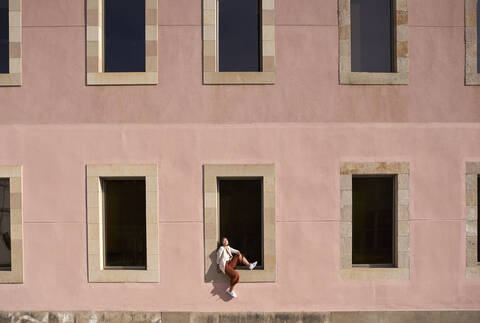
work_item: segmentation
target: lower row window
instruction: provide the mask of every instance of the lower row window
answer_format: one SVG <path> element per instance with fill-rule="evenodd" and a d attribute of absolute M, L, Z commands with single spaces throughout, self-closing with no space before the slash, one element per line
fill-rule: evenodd
<path fill-rule="evenodd" d="M 11 231 L 10 226 L 10 188 L 9 179 L 4 178 L 0 178 L 0 270 L 11 270 Z"/>
<path fill-rule="evenodd" d="M 145 179 L 138 179 L 106 179 L 102 180 L 104 206 L 105 234 L 105 268 L 117 268 L 146 269 L 147 262 L 146 243 L 146 210 Z"/>
<path fill-rule="evenodd" d="M 89 282 L 158 282 L 159 277 L 158 256 L 158 229 L 157 210 L 158 206 L 157 173 L 156 165 L 87 165 L 87 174 L 88 261 L 89 277 Z"/>
<path fill-rule="evenodd" d="M 352 177 L 353 208 L 352 219 L 353 236 L 352 234 L 352 265 L 388 266 L 393 267 L 395 263 L 394 254 L 394 237 L 395 197 L 394 182 L 395 178 L 392 176 L 360 176 Z"/>

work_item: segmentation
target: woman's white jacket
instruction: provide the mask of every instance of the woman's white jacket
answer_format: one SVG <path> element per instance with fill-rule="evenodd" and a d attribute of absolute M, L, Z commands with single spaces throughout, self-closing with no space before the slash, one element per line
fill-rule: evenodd
<path fill-rule="evenodd" d="M 220 270 L 224 273 L 225 273 L 225 263 L 233 258 L 233 254 L 239 254 L 241 253 L 237 250 L 228 246 L 227 247 L 221 246 L 217 251 L 217 263 L 219 266 Z"/>

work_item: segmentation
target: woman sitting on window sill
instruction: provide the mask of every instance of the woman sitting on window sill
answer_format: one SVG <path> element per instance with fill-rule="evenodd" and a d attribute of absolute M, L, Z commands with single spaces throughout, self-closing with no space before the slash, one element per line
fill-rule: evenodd
<path fill-rule="evenodd" d="M 247 259 L 237 250 L 230 247 L 227 237 L 223 237 L 221 241 L 221 245 L 217 251 L 217 266 L 220 270 L 222 272 L 228 276 L 230 280 L 230 288 L 226 291 L 231 297 L 236 298 L 237 296 L 233 289 L 235 285 L 239 282 L 239 275 L 235 268 L 239 263 L 241 263 L 249 267 L 250 270 L 253 270 L 256 266 L 258 262 L 249 263 Z"/>

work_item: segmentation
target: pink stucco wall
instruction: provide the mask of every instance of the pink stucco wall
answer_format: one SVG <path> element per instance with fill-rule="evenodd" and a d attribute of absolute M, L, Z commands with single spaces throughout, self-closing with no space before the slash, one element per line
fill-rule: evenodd
<path fill-rule="evenodd" d="M 78 310 L 87 309 L 126 310 L 261 311 L 464 309 L 480 309 L 480 280 L 465 280 L 465 255 L 464 186 L 465 160 L 480 160 L 480 126 L 459 124 L 445 125 L 324 124 L 298 125 L 280 124 L 274 125 L 259 124 L 255 125 L 175 125 L 166 126 L 142 125 L 0 126 L 0 164 L 24 164 L 24 285 L 0 285 L 0 310 Z M 211 291 L 224 292 L 225 285 L 215 286 L 203 280 L 203 234 L 202 165 L 208 163 L 241 163 L 274 163 L 276 167 L 277 282 L 240 284 L 238 288 L 239 298 L 226 303 Z M 87 268 L 85 190 L 85 164 L 106 162 L 157 163 L 159 173 L 160 283 L 104 284 L 87 282 Z M 340 235 L 339 172 L 340 161 L 402 160 L 410 163 L 411 279 L 407 281 L 342 281 L 339 272 Z"/>
<path fill-rule="evenodd" d="M 159 84 L 155 86 L 105 87 L 85 85 L 85 37 L 84 0 L 23 0 L 23 7 L 23 84 L 21 88 L 1 89 L 0 124 L 69 123 L 227 123 L 282 122 L 480 122 L 478 107 L 480 93 L 476 87 L 464 87 L 464 0 L 409 0 L 409 40 L 410 86 L 339 86 L 338 78 L 337 0 L 276 0 L 276 60 L 277 82 L 272 86 L 206 86 L 202 84 L 202 53 L 201 0 L 159 0 Z"/>

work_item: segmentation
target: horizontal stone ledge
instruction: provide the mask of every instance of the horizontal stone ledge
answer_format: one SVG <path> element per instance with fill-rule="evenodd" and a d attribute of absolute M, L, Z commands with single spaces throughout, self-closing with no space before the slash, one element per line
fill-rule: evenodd
<path fill-rule="evenodd" d="M 17 322 L 25 320 L 29 322 L 57 322 L 61 323 L 80 322 L 93 322 L 97 323 L 118 322 L 186 323 L 228 323 L 232 322 L 239 323 L 285 323 L 289 322 L 302 323 L 317 323 L 384 322 L 446 322 L 467 323 L 480 321 L 480 311 L 387 311 L 321 312 L 196 312 L 123 312 L 114 311 L 110 312 L 88 311 L 69 312 L 43 311 L 34 312 L 26 311 L 24 312 L 0 312 L 0 321 Z"/>

